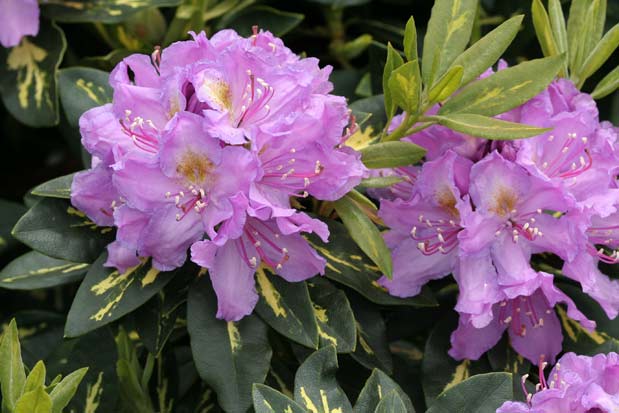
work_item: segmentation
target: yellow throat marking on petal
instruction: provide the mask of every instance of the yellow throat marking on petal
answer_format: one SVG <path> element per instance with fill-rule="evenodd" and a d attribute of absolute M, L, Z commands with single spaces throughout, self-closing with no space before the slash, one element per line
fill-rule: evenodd
<path fill-rule="evenodd" d="M 514 191 L 508 188 L 500 187 L 495 193 L 494 201 L 492 207 L 489 209 L 493 212 L 502 217 L 506 217 L 514 210 L 517 203 L 517 196 Z"/>
<path fill-rule="evenodd" d="M 206 78 L 203 82 L 201 88 L 206 91 L 212 101 L 219 106 L 221 110 L 230 110 L 232 106 L 231 97 L 231 93 L 229 85 L 221 79 Z"/>
<path fill-rule="evenodd" d="M 190 150 L 184 153 L 180 161 L 177 165 L 176 171 L 189 182 L 194 184 L 201 185 L 206 181 L 214 168 L 214 164 L 207 157 Z"/>
<path fill-rule="evenodd" d="M 439 205 L 445 210 L 455 217 L 459 217 L 459 213 L 456 207 L 457 201 L 451 189 L 445 186 L 436 192 L 436 198 Z"/>
<path fill-rule="evenodd" d="M 47 76 L 45 72 L 40 70 L 38 63 L 43 61 L 47 56 L 47 52 L 43 49 L 30 42 L 27 38 L 24 38 L 19 45 L 10 50 L 7 60 L 8 70 L 18 71 L 17 78 L 18 98 L 19 104 L 23 109 L 28 108 L 29 104 L 29 90 L 34 85 L 34 98 L 37 109 L 41 107 L 43 102 L 43 96 L 47 82 Z"/>

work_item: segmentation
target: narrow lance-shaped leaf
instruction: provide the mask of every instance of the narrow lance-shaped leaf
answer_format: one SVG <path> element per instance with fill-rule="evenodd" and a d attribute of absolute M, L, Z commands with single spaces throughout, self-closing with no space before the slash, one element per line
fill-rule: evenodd
<path fill-rule="evenodd" d="M 591 94 L 594 99 L 600 99 L 608 95 L 613 92 L 619 88 L 619 66 L 618 66 L 606 75 L 597 85 Z"/>
<path fill-rule="evenodd" d="M 384 94 L 385 110 L 387 115 L 387 119 L 389 120 L 395 115 L 396 105 L 392 97 L 392 93 L 389 87 L 389 80 L 391 75 L 394 70 L 405 63 L 399 53 L 389 43 L 387 46 L 387 59 L 384 68 L 382 81 Z"/>
<path fill-rule="evenodd" d="M 536 35 L 540 44 L 544 56 L 554 56 L 559 54 L 558 47 L 554 38 L 550 21 L 548 14 L 541 0 L 533 0 L 531 13 Z"/>
<path fill-rule="evenodd" d="M 71 187 L 73 179 L 75 173 L 59 177 L 58 177 L 39 185 L 32 190 L 30 194 L 42 197 L 50 197 L 55 198 L 70 199 L 71 193 Z"/>
<path fill-rule="evenodd" d="M 523 20 L 524 15 L 518 15 L 509 19 L 480 39 L 455 59 L 452 66 L 463 66 L 463 73 L 461 83 L 464 85 L 475 79 L 500 58 L 516 36 Z"/>
<path fill-rule="evenodd" d="M 548 12 L 553 35 L 559 54 L 568 52 L 568 42 L 566 24 L 560 0 L 549 0 Z"/>
<path fill-rule="evenodd" d="M 89 368 L 85 367 L 70 374 L 61 380 L 54 388 L 50 394 L 52 401 L 52 413 L 62 413 L 63 409 L 67 406 L 76 393 L 79 386 L 87 372 Z"/>
<path fill-rule="evenodd" d="M 535 136 L 542 134 L 550 129 L 536 127 L 528 125 L 510 122 L 475 114 L 451 114 L 443 116 L 434 116 L 430 118 L 435 120 L 440 124 L 456 131 L 473 136 L 494 140 L 511 140 Z"/>
<path fill-rule="evenodd" d="M 4 332 L 0 346 L 0 387 L 2 395 L 2 412 L 13 412 L 15 408 L 17 401 L 21 394 L 26 380 L 26 376 L 21 355 L 21 348 L 19 340 L 17 326 L 14 318 L 10 323 L 8 327 Z"/>
<path fill-rule="evenodd" d="M 576 54 L 571 67 L 572 75 L 572 79 L 578 80 L 576 76 L 590 51 L 594 49 L 601 37 L 605 18 L 605 14 L 606 4 L 605 0 L 592 0 L 590 4 L 588 5 L 584 23 L 581 27 L 581 31 L 575 39 L 577 43 Z M 601 11 L 604 10 L 604 14 L 600 16 Z M 603 26 L 598 28 L 599 23 Z"/>
<path fill-rule="evenodd" d="M 347 229 L 350 233 L 352 238 L 363 251 L 381 270 L 386 276 L 391 277 L 392 271 L 392 266 L 391 255 L 380 233 L 377 228 L 350 195 L 347 195 L 335 202 L 335 208 Z"/>
<path fill-rule="evenodd" d="M 604 36 L 591 52 L 585 60 L 582 67 L 576 76 L 579 80 L 580 85 L 601 67 L 616 49 L 619 45 L 619 24 L 617 24 L 607 32 Z"/>
<path fill-rule="evenodd" d="M 405 29 L 404 38 L 403 42 L 405 55 L 408 61 L 418 60 L 417 45 L 417 34 L 415 22 L 412 15 L 407 22 Z"/>
<path fill-rule="evenodd" d="M 109 23 L 116 23 L 122 21 L 132 14 L 149 7 L 175 6 L 179 4 L 182 0 L 139 0 L 135 1 L 119 0 L 83 0 L 79 1 L 43 2 L 42 14 L 47 17 L 58 21 L 67 22 L 86 22 L 97 21 Z"/>
<path fill-rule="evenodd" d="M 469 41 L 478 4 L 477 0 L 438 0 L 434 3 L 424 40 L 423 48 L 422 71 L 424 84 L 431 86 L 453 62 L 456 57 L 464 50 Z"/>
<path fill-rule="evenodd" d="M 0 273 L 0 287 L 9 289 L 24 290 L 31 290 L 41 288 L 46 288 L 66 284 L 81 279 L 89 268 L 89 264 L 85 263 L 76 263 L 63 260 L 59 260 L 45 255 L 35 251 L 31 251 L 10 262 Z"/>
<path fill-rule="evenodd" d="M 421 82 L 418 61 L 413 61 L 404 64 L 393 71 L 390 76 L 388 82 L 388 87 L 393 103 L 401 108 L 406 112 L 410 114 L 416 114 L 419 109 L 421 96 Z"/>
<path fill-rule="evenodd" d="M 428 92 L 428 100 L 432 103 L 441 102 L 446 99 L 456 91 L 461 85 L 463 73 L 463 66 L 455 65 L 450 68 L 435 84 Z"/>
<path fill-rule="evenodd" d="M 577 50 L 579 46 L 579 40 L 582 35 L 581 28 L 586 17 L 586 13 L 589 2 L 588 0 L 572 0 L 570 6 L 567 24 L 567 35 L 568 47 L 569 63 L 570 69 L 579 65 L 575 64 L 576 60 Z"/>
<path fill-rule="evenodd" d="M 563 56 L 554 56 L 525 62 L 518 65 L 497 72 L 490 76 L 472 83 L 446 102 L 439 111 L 440 115 L 455 113 L 465 113 L 492 116 L 506 112 L 524 103 L 546 88 L 555 77 L 563 64 Z"/>
<path fill-rule="evenodd" d="M 413 143 L 402 141 L 390 141 L 369 145 L 361 150 L 363 163 L 369 168 L 373 169 L 384 168 L 389 168 L 403 166 L 412 165 L 420 161 L 426 153 L 425 149 Z"/>

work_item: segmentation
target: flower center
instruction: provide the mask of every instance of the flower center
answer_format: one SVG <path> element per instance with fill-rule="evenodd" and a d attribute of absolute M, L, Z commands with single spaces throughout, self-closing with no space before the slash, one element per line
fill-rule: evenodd
<path fill-rule="evenodd" d="M 201 185 L 205 183 L 209 177 L 214 167 L 214 165 L 208 157 L 196 153 L 192 151 L 187 151 L 182 157 L 176 168 L 177 173 L 185 178 L 187 182 L 192 184 Z"/>
<path fill-rule="evenodd" d="M 518 200 L 516 194 L 511 190 L 502 186 L 495 194 L 494 201 L 494 205 L 489 209 L 493 212 L 502 217 L 506 217 L 515 212 L 515 208 Z"/>

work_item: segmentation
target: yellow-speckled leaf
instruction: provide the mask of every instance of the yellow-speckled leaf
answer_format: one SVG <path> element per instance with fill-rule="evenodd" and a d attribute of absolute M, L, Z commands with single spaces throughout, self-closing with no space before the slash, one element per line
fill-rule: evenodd
<path fill-rule="evenodd" d="M 101 253 L 105 246 L 113 240 L 113 229 L 108 227 L 100 227 L 93 223 L 85 214 L 71 206 L 66 200 L 55 198 L 43 198 L 30 209 L 15 225 L 12 232 L 13 236 L 30 247 L 46 255 L 56 258 L 78 263 L 89 263 L 95 260 Z"/>
<path fill-rule="evenodd" d="M 56 83 L 57 69 L 62 59 L 66 46 L 66 41 L 63 33 L 59 27 L 42 18 L 39 33 L 36 37 L 24 37 L 19 45 L 10 49 L 0 48 L 0 88 L 3 102 L 12 115 L 22 122 L 34 127 L 51 126 L 59 123 L 58 110 L 57 87 Z"/>
<path fill-rule="evenodd" d="M 160 272 L 147 261 L 122 273 L 122 274 L 112 268 L 102 267 L 107 258 L 107 253 L 103 253 L 92 265 L 78 291 L 69 312 L 64 334 L 68 337 L 75 337 L 86 333 L 118 319 L 142 305 L 164 287 L 174 276 L 175 272 Z M 183 267 L 176 271 L 184 271 Z"/>
<path fill-rule="evenodd" d="M 81 0 L 79 1 L 67 1 L 43 3 L 42 12 L 44 15 L 55 20 L 65 22 L 76 22 L 99 21 L 109 23 L 123 21 L 133 14 L 145 8 L 153 7 L 172 6 L 180 4 L 181 0 Z"/>
<path fill-rule="evenodd" d="M 73 179 L 75 173 L 59 177 L 58 177 L 39 185 L 32 190 L 31 194 L 36 196 L 69 199 L 71 195 L 71 187 Z"/>
<path fill-rule="evenodd" d="M 108 83 L 109 73 L 96 69 L 81 67 L 72 67 L 60 70 L 58 79 L 60 99 L 69 124 L 74 127 L 78 126 L 79 118 L 84 112 L 91 108 L 103 105 L 107 103 L 111 102 L 113 91 Z"/>
<path fill-rule="evenodd" d="M 416 297 L 404 299 L 389 295 L 385 288 L 379 285 L 377 281 L 381 275 L 380 270 L 369 260 L 352 239 L 346 228 L 341 223 L 330 220 L 325 220 L 329 227 L 330 237 L 328 243 L 324 243 L 317 237 L 312 235 L 308 237 L 310 243 L 327 261 L 326 276 L 330 279 L 347 286 L 355 290 L 371 301 L 383 305 L 401 305 L 424 306 L 433 306 L 437 305 L 436 301 L 429 290 L 425 289 Z"/>
<path fill-rule="evenodd" d="M 258 413 L 308 413 L 305 409 L 285 395 L 268 386 L 260 384 L 255 384 L 253 387 L 253 394 L 254 410 Z"/>
<path fill-rule="evenodd" d="M 295 386 L 294 395 L 295 401 L 301 405 L 310 413 L 352 413 L 352 407 L 344 392 L 339 386 L 335 377 L 338 366 L 336 350 L 333 346 L 327 346 L 310 355 L 299 368 L 295 376 Z"/>
<path fill-rule="evenodd" d="M 268 268 L 262 266 L 257 269 L 256 276 L 256 288 L 260 298 L 255 309 L 263 320 L 281 334 L 301 344 L 311 348 L 318 348 L 318 327 L 306 284 L 302 282 L 291 283 L 276 275 Z"/>
<path fill-rule="evenodd" d="M 268 328 L 256 315 L 249 315 L 237 322 L 228 322 L 216 318 L 217 306 L 217 299 L 208 277 L 204 276 L 190 287 L 187 311 L 187 320 L 192 352 L 197 370 L 202 378 L 217 394 L 218 403 L 226 412 L 245 413 L 252 403 L 252 384 L 263 383 L 268 373 L 272 352 L 267 335 Z"/>
<path fill-rule="evenodd" d="M 395 381 L 378 369 L 374 369 L 365 384 L 360 394 L 354 407 L 355 413 L 374 413 L 381 402 L 389 393 L 394 392 L 398 395 L 406 409 L 403 411 L 415 413 L 411 400 Z"/>
<path fill-rule="evenodd" d="M 9 289 L 28 290 L 57 286 L 76 281 L 82 278 L 89 268 L 89 264 L 83 263 L 76 263 L 52 258 L 35 251 L 31 251 L 11 261 L 0 273 L 0 287 Z"/>

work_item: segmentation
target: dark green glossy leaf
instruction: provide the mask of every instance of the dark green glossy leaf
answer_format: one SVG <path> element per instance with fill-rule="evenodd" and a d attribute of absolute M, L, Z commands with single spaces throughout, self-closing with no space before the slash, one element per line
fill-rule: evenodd
<path fill-rule="evenodd" d="M 563 56 L 554 56 L 541 59 L 532 60 L 497 72 L 490 76 L 472 83 L 446 102 L 439 111 L 440 116 L 455 113 L 462 113 L 492 116 L 503 113 L 524 103 L 546 88 L 555 77 L 563 63 Z"/>
<path fill-rule="evenodd" d="M 267 6 L 259 5 L 246 8 L 239 12 L 234 14 L 230 19 L 225 19 L 226 27 L 234 29 L 242 36 L 248 36 L 252 34 L 252 26 L 257 25 L 262 29 L 270 31 L 276 36 L 282 36 L 290 31 L 300 24 L 304 18 L 304 14 L 281 11 Z"/>
<path fill-rule="evenodd" d="M 11 234 L 11 232 L 16 223 L 27 210 L 23 205 L 13 202 L 0 199 L 0 254 L 14 249 L 19 243 Z"/>
<path fill-rule="evenodd" d="M 299 367 L 295 376 L 295 388 L 294 392 L 295 400 L 309 411 L 316 413 L 333 413 L 334 410 L 340 413 L 352 413 L 352 407 L 345 394 L 338 384 L 335 377 L 338 366 L 336 350 L 334 346 L 327 346 L 315 352 L 307 358 L 303 364 Z"/>
<path fill-rule="evenodd" d="M 459 65 L 463 67 L 464 71 L 461 82 L 464 85 L 475 79 L 500 58 L 516 36 L 521 25 L 523 18 L 522 14 L 511 18 L 503 23 L 476 42 L 455 59 L 452 66 Z"/>
<path fill-rule="evenodd" d="M 550 129 L 536 127 L 528 125 L 505 121 L 490 117 L 476 114 L 460 113 L 455 113 L 442 116 L 432 116 L 431 119 L 442 125 L 459 132 L 476 137 L 494 140 L 512 140 L 541 135 Z"/>
<path fill-rule="evenodd" d="M 134 13 L 150 7 L 174 6 L 179 4 L 182 0 L 134 0 L 130 1 L 124 0 L 83 0 L 79 1 L 68 1 L 43 3 L 42 13 L 49 18 L 63 22 L 83 22 L 98 21 L 108 23 L 114 23 L 122 21 L 126 19 Z"/>
<path fill-rule="evenodd" d="M 332 8 L 336 9 L 360 5 L 365 4 L 372 0 L 307 0 L 307 1 L 331 6 Z"/>
<path fill-rule="evenodd" d="M 365 384 L 354 407 L 354 413 L 374 413 L 379 405 L 386 397 L 392 393 L 396 393 L 404 406 L 407 412 L 414 413 L 415 411 L 409 398 L 395 381 L 380 370 L 374 369 Z"/>
<path fill-rule="evenodd" d="M 354 241 L 363 251 L 380 269 L 386 276 L 391 277 L 392 269 L 391 255 L 380 233 L 377 228 L 365 213 L 363 208 L 355 198 L 349 194 L 334 203 L 335 208 Z"/>
<path fill-rule="evenodd" d="M 346 228 L 341 223 L 330 220 L 324 220 L 329 227 L 330 235 L 330 243 L 324 243 L 316 236 L 309 236 L 310 243 L 327 261 L 326 274 L 328 278 L 353 289 L 371 301 L 378 304 L 389 305 L 434 306 L 438 304 L 428 289 L 423 289 L 419 296 L 404 299 L 389 295 L 385 288 L 379 285 L 377 281 L 381 275 L 380 271 L 362 252 L 352 239 Z"/>
<path fill-rule="evenodd" d="M 253 389 L 253 398 L 254 408 L 256 413 L 306 413 L 307 411 L 297 403 L 281 393 L 265 385 L 259 384 L 254 384 Z"/>
<path fill-rule="evenodd" d="M 349 302 L 344 292 L 335 287 L 329 281 L 316 277 L 307 282 L 315 316 L 317 323 L 318 333 L 321 347 L 332 345 L 335 347 L 338 353 L 349 353 L 355 351 L 356 345 L 356 322 Z"/>
<path fill-rule="evenodd" d="M 19 45 L 10 49 L 0 48 L 0 90 L 4 104 L 11 114 L 20 121 L 30 126 L 36 127 L 51 126 L 57 124 L 59 120 L 59 116 L 56 79 L 58 66 L 62 60 L 66 46 L 66 42 L 63 32 L 56 24 L 42 18 L 39 32 L 36 37 L 24 37 Z"/>
<path fill-rule="evenodd" d="M 366 167 L 372 169 L 389 168 L 412 165 L 418 162 L 425 156 L 426 150 L 418 145 L 404 141 L 393 141 L 389 142 L 383 142 L 370 145 L 361 150 L 362 160 Z"/>
<path fill-rule="evenodd" d="M 404 402 L 398 392 L 392 391 L 382 398 L 380 402 L 376 408 L 375 413 L 408 413 L 412 410 L 407 410 Z"/>
<path fill-rule="evenodd" d="M 357 120 L 362 120 L 362 114 L 371 114 L 368 120 L 364 123 L 363 127 L 371 127 L 373 131 L 379 131 L 384 127 L 387 121 L 383 102 L 383 95 L 376 95 L 371 97 L 357 100 L 349 106 L 357 118 Z"/>
<path fill-rule="evenodd" d="M 73 179 L 75 173 L 59 177 L 58 177 L 39 185 L 32 190 L 30 194 L 42 197 L 50 197 L 55 198 L 70 199 L 71 195 L 71 187 Z"/>
<path fill-rule="evenodd" d="M 83 67 L 73 67 L 60 70 L 58 80 L 60 97 L 65 114 L 70 125 L 76 128 L 79 124 L 79 119 L 82 114 L 89 109 L 111 102 L 113 92 L 108 82 L 109 74 L 101 70 Z"/>
<path fill-rule="evenodd" d="M 430 86 L 438 79 L 464 50 L 470 38 L 478 2 L 477 0 L 461 0 L 457 1 L 447 0 L 437 0 L 434 4 L 424 39 L 422 65 L 422 76 L 425 85 Z"/>
<path fill-rule="evenodd" d="M 31 251 L 11 261 L 0 273 L 0 287 L 9 289 L 26 290 L 30 290 L 40 288 L 48 288 L 80 280 L 88 270 L 90 264 L 82 263 L 75 263 L 63 260 L 52 258 L 35 251 Z"/>
<path fill-rule="evenodd" d="M 496 410 L 505 402 L 513 399 L 512 382 L 511 374 L 507 373 L 489 373 L 474 376 L 468 379 L 439 395 L 434 404 L 428 409 L 427 413 L 452 413 L 456 412 L 479 413 L 496 413 Z"/>
<path fill-rule="evenodd" d="M 81 212 L 74 208 L 66 200 L 51 198 L 43 198 L 28 211 L 16 224 L 12 232 L 13 236 L 30 247 L 48 256 L 73 262 L 84 263 L 89 263 L 95 260 L 106 246 L 113 238 L 112 228 L 98 227 Z"/>
<path fill-rule="evenodd" d="M 351 292 L 348 296 L 351 304 L 356 322 L 357 343 L 355 351 L 351 355 L 355 360 L 364 366 L 369 369 L 378 368 L 391 374 L 393 369 L 393 362 L 389 347 L 385 322 L 377 306 L 372 305 L 359 296 Z"/>
<path fill-rule="evenodd" d="M 149 260 L 120 274 L 118 270 L 102 266 L 107 258 L 107 253 L 103 253 L 92 265 L 80 287 L 74 299 L 69 312 L 65 329 L 65 336 L 70 337 L 79 336 L 114 321 L 139 307 L 160 291 L 174 276 L 177 272 L 186 271 L 187 266 L 171 272 L 161 272 L 152 267 Z"/>
<path fill-rule="evenodd" d="M 240 322 L 227 322 L 216 318 L 217 299 L 207 276 L 202 278 L 192 286 L 189 293 L 187 318 L 193 356 L 200 376 L 216 391 L 218 402 L 225 411 L 233 413 L 244 413 L 252 403 L 251 391 L 253 383 L 263 383 L 269 369 L 272 352 L 267 335 L 267 326 L 255 315 L 246 316 Z"/>
<path fill-rule="evenodd" d="M 314 349 L 318 348 L 318 327 L 307 287 L 304 282 L 288 282 L 276 275 L 268 268 L 262 266 L 257 269 L 256 276 L 256 288 L 259 295 L 259 300 L 255 309 L 263 320 L 279 333 L 300 344 Z"/>

